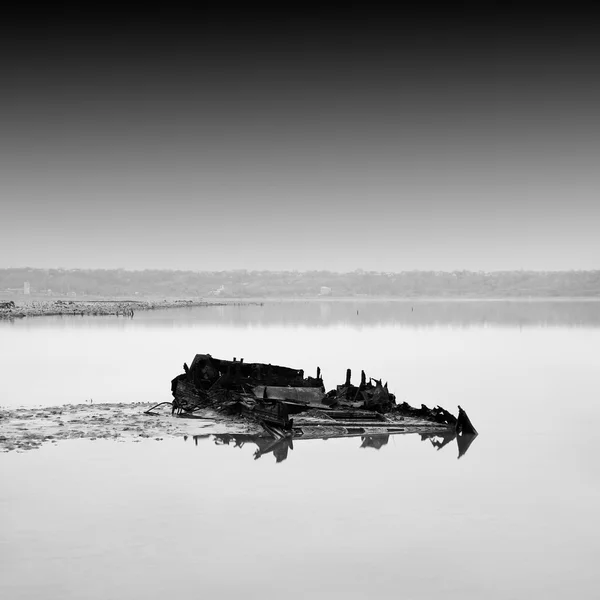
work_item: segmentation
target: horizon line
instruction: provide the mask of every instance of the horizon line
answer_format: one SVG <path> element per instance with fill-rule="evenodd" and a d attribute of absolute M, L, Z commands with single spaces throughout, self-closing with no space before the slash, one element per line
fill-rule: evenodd
<path fill-rule="evenodd" d="M 448 274 L 459 273 L 482 274 L 517 273 L 536 273 L 540 274 L 557 273 L 595 273 L 600 271 L 600 267 L 592 269 L 580 269 L 576 268 L 566 269 L 531 269 L 527 268 L 511 269 L 474 270 L 470 269 L 455 269 L 451 270 L 437 269 L 407 269 L 398 271 L 382 270 L 371 270 L 359 268 L 349 271 L 343 271 L 324 269 L 307 269 L 303 270 L 293 269 L 250 269 L 246 268 L 211 270 L 202 270 L 167 268 L 156 268 L 150 267 L 134 269 L 119 267 L 46 267 L 18 266 L 0 267 L 0 271 L 11 270 L 64 271 L 119 271 L 131 273 L 139 273 L 149 271 L 168 273 L 192 273 L 196 274 L 211 273 L 292 273 L 302 274 L 315 273 L 327 273 L 343 275 L 358 274 L 388 274 L 397 275 L 411 273 Z"/>

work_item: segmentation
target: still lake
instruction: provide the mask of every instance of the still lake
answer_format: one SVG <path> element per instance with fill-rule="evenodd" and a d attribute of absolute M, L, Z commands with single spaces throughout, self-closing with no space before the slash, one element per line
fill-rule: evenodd
<path fill-rule="evenodd" d="M 170 381 L 196 353 L 304 368 L 309 375 L 321 367 L 327 390 L 344 381 L 346 368 L 388 381 L 399 402 L 442 406 L 455 413 L 460 403 L 480 433 L 460 461 L 455 441 L 439 449 L 418 435 L 392 436 L 382 448 L 361 447 L 361 438 L 295 442 L 285 461 L 277 463 L 272 453 L 254 460 L 255 446 L 216 445 L 214 438 L 127 442 L 71 440 L 29 451 L 0 453 L 0 599 L 78 600 L 185 597 L 264 598 L 542 599 L 599 598 L 600 522 L 600 457 L 597 440 L 600 421 L 600 302 L 283 302 L 260 305 L 178 309 L 135 313 L 135 317 L 52 317 L 0 322 L 0 405 L 13 407 L 92 402 L 158 402 L 170 399 Z"/>

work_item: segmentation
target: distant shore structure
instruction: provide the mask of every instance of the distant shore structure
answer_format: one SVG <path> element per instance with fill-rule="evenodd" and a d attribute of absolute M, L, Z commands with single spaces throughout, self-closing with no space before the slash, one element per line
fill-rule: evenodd
<path fill-rule="evenodd" d="M 23 285 L 23 291 L 24 295 L 30 295 L 30 283 L 27 281 L 25 281 Z"/>
<path fill-rule="evenodd" d="M 325 286 L 321 286 L 319 295 L 322 296 L 331 296 L 332 292 L 332 288 Z"/>
<path fill-rule="evenodd" d="M 219 296 L 223 294 L 224 294 L 225 289 L 224 285 L 221 285 L 219 288 L 212 290 L 206 295 L 211 296 Z"/>

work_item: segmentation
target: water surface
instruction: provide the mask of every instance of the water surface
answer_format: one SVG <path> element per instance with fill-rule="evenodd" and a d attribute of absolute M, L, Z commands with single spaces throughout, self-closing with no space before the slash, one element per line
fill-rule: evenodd
<path fill-rule="evenodd" d="M 0 597 L 13 599 L 162 598 L 172 594 L 204 597 L 381 598 L 595 598 L 598 585 L 600 470 L 596 445 L 600 382 L 600 305 L 595 303 L 310 303 L 266 304 L 262 306 L 183 309 L 136 314 L 134 319 L 91 317 L 29 319 L 0 325 L 0 404 L 5 406 L 169 400 L 171 379 L 196 352 L 290 365 L 310 372 L 320 365 L 328 388 L 342 381 L 347 367 L 387 380 L 400 401 L 466 408 L 480 435 L 460 461 L 454 441 L 440 449 L 418 436 L 391 436 L 386 444 L 364 447 L 361 438 L 321 441 L 297 441 L 280 463 L 271 452 L 255 459 L 256 445 L 224 445 L 214 437 L 133 443 L 70 441 L 28 452 L 0 454 Z"/>

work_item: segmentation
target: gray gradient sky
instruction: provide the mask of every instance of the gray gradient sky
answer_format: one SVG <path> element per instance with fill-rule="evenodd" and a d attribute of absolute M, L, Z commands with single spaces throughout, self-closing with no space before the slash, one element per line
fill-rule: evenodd
<path fill-rule="evenodd" d="M 186 25 L 152 18 L 95 23 L 54 19 L 12 25 L 0 43 L 1 94 L 0 99 L 0 266 L 165 268 L 205 270 L 239 268 L 256 269 L 406 270 L 411 269 L 583 269 L 600 267 L 600 187 L 600 49 L 594 20 L 528 14 L 509 19 L 482 12 L 425 18 L 396 14 L 391 18 L 320 18 L 209 19 Z"/>

